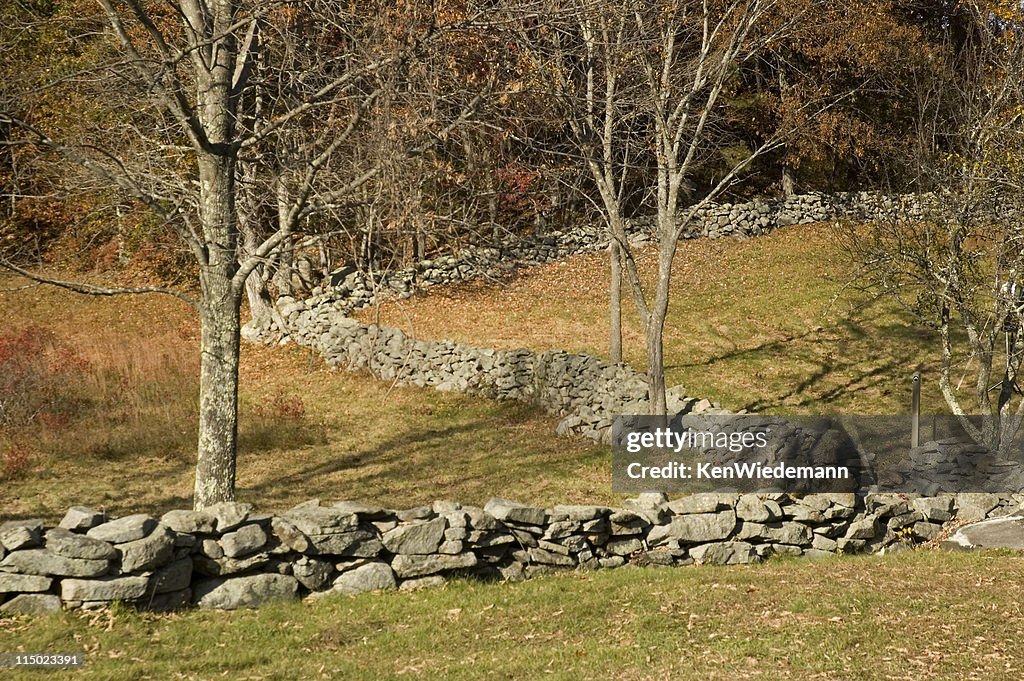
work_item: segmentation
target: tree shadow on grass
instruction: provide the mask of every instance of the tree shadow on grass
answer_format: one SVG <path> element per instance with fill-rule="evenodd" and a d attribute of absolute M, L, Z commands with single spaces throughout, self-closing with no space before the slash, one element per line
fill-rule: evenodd
<path fill-rule="evenodd" d="M 728 372 L 746 371 L 758 375 L 764 367 L 787 367 L 795 377 L 780 386 L 764 380 L 749 389 L 769 392 L 744 402 L 742 408 L 753 411 L 800 408 L 820 409 L 851 402 L 851 398 L 860 395 L 862 405 L 873 394 L 887 395 L 902 388 L 904 380 L 922 367 L 930 349 L 934 347 L 935 335 L 912 322 L 909 314 L 887 310 L 861 308 L 856 314 L 837 320 L 827 328 L 820 327 L 781 338 L 718 353 L 698 362 L 671 364 L 668 369 L 714 368 Z M 879 409 L 891 409 L 892 401 L 887 398 Z M 868 404 L 868 414 L 877 412 L 874 404 Z"/>

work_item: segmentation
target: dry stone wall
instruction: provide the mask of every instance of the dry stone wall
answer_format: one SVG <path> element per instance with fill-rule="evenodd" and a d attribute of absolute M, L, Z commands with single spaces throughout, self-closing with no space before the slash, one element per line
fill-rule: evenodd
<path fill-rule="evenodd" d="M 949 521 L 971 521 L 1020 513 L 1022 497 L 987 494 L 910 498 L 900 495 L 817 494 L 798 498 L 784 494 L 700 494 L 669 501 L 664 495 L 651 493 L 627 501 L 624 508 L 570 505 L 539 508 L 494 498 L 481 508 L 445 501 L 399 511 L 345 501 L 325 506 L 315 499 L 275 515 L 257 513 L 249 503 L 223 503 L 204 511 L 173 510 L 158 518 L 141 513 L 115 519 L 85 507 L 71 507 L 57 527 L 47 528 L 41 521 L 23 520 L 0 523 L 0 613 L 43 613 L 68 608 L 94 608 L 118 601 L 161 612 L 186 607 L 229 609 L 257 606 L 267 601 L 388 589 L 412 590 L 461 577 L 513 581 L 554 570 L 603 569 L 625 566 L 751 563 L 777 555 L 828 557 L 838 554 L 901 549 L 938 537 Z"/>
<path fill-rule="evenodd" d="M 646 376 L 623 364 L 613 365 L 589 355 L 555 351 L 535 352 L 524 349 L 506 351 L 483 348 L 447 341 L 426 341 L 414 339 L 396 328 L 362 324 L 331 304 L 311 307 L 302 302 L 280 309 L 289 329 L 289 338 L 299 344 L 317 350 L 330 366 L 368 371 L 382 380 L 472 394 L 500 400 L 515 400 L 534 404 L 563 417 L 557 429 L 560 434 L 574 433 L 609 444 L 613 419 L 618 415 L 648 413 Z M 716 402 L 685 396 L 679 387 L 668 390 L 668 407 L 675 413 L 729 413 Z M 248 326 L 245 334 L 251 340 L 261 340 L 273 333 L 270 329 Z"/>
<path fill-rule="evenodd" d="M 455 253 L 421 261 L 411 267 L 369 276 L 353 269 L 339 271 L 331 280 L 313 289 L 307 305 L 330 304 L 348 312 L 371 304 L 379 298 L 406 297 L 416 289 L 480 278 L 498 279 L 517 267 L 553 262 L 574 255 L 608 248 L 608 240 L 602 228 L 595 225 L 582 225 L 533 237 L 510 236 L 489 244 L 467 247 Z M 683 231 L 683 239 L 760 236 L 782 226 L 830 221 L 838 218 L 873 219 L 895 215 L 920 214 L 930 200 L 929 195 L 905 195 L 891 196 L 875 192 L 851 192 L 835 194 L 808 193 L 784 199 L 756 199 L 745 203 L 713 204 L 698 212 L 688 228 Z M 641 243 L 651 238 L 656 220 L 655 216 L 645 216 L 627 221 L 626 231 L 632 241 Z M 281 303 L 286 307 L 296 301 L 287 297 Z"/>

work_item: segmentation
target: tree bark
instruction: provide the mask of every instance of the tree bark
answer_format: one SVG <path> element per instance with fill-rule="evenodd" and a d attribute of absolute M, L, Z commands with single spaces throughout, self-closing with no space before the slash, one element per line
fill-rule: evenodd
<path fill-rule="evenodd" d="M 621 269 L 620 248 L 617 242 L 613 237 L 609 246 L 610 258 L 610 358 L 612 363 L 622 363 L 621 289 L 622 278 Z"/>
<path fill-rule="evenodd" d="M 224 272 L 213 268 L 202 271 L 203 299 L 201 315 L 201 355 L 199 435 L 194 494 L 194 508 L 200 510 L 216 503 L 234 499 L 237 449 L 238 371 L 240 343 L 239 297 L 233 289 L 230 277 L 224 277 Z"/>
<path fill-rule="evenodd" d="M 199 434 L 194 495 L 194 507 L 198 510 L 219 502 L 234 500 L 237 444 L 238 370 L 240 346 L 240 308 L 244 287 L 235 285 L 234 278 L 239 268 L 237 255 L 238 217 L 235 202 L 235 159 L 231 154 L 219 155 L 212 154 L 199 158 L 200 186 L 200 212 L 207 246 L 205 261 L 199 270 L 202 296 L 200 314 L 201 334 Z"/>

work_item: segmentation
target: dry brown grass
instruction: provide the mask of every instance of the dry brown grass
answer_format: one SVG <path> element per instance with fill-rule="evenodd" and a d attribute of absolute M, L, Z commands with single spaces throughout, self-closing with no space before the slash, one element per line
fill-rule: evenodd
<path fill-rule="evenodd" d="M 681 241 L 673 270 L 673 288 L 665 334 L 665 354 L 669 384 L 681 383 L 689 394 L 718 400 L 728 407 L 787 413 L 843 412 L 865 414 L 905 413 L 909 404 L 908 378 L 917 368 L 924 370 L 924 408 L 944 411 L 934 378 L 938 360 L 931 337 L 913 330 L 906 314 L 889 306 L 871 303 L 846 286 L 852 268 L 825 225 L 787 227 L 758 238 Z M 478 345 L 506 348 L 561 349 L 607 356 L 607 309 L 608 293 L 606 253 L 593 253 L 521 271 L 519 276 L 504 283 L 475 283 L 438 289 L 362 311 L 359 318 L 400 327 L 420 338 L 449 338 Z M 624 343 L 626 362 L 642 370 L 646 364 L 642 332 L 630 301 L 625 300 Z M 640 253 L 639 267 L 648 284 L 653 280 L 657 256 L 652 248 Z"/>
<path fill-rule="evenodd" d="M 612 500 L 605 452 L 587 442 L 554 436 L 557 420 L 526 407 L 413 388 L 394 388 L 369 377 L 328 369 L 317 357 L 299 347 L 256 347 L 244 343 L 241 370 L 241 419 L 238 481 L 240 498 L 266 509 L 282 508 L 314 496 L 330 500 L 353 499 L 405 508 L 443 497 L 480 504 L 497 491 L 534 503 Z M 43 287 L 0 295 L 0 310 L 11 329 L 33 324 L 44 326 L 90 361 L 84 388 L 95 405 L 91 415 L 58 432 L 43 429 L 33 432 L 31 464 L 18 478 L 0 485 L 0 517 L 57 517 L 71 504 L 87 504 L 119 512 L 189 507 L 194 459 L 197 382 L 197 325 L 190 309 L 174 299 L 156 296 L 110 299 L 81 296 L 56 289 Z M 15 285 L 15 280 L 1 280 L 0 289 Z"/>

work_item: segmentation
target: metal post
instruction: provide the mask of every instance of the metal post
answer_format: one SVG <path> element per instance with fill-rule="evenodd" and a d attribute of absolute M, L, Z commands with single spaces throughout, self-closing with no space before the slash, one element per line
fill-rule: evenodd
<path fill-rule="evenodd" d="M 920 408 L 920 374 L 915 372 L 912 378 L 912 394 L 911 417 L 911 448 L 917 448 L 919 444 Z"/>

